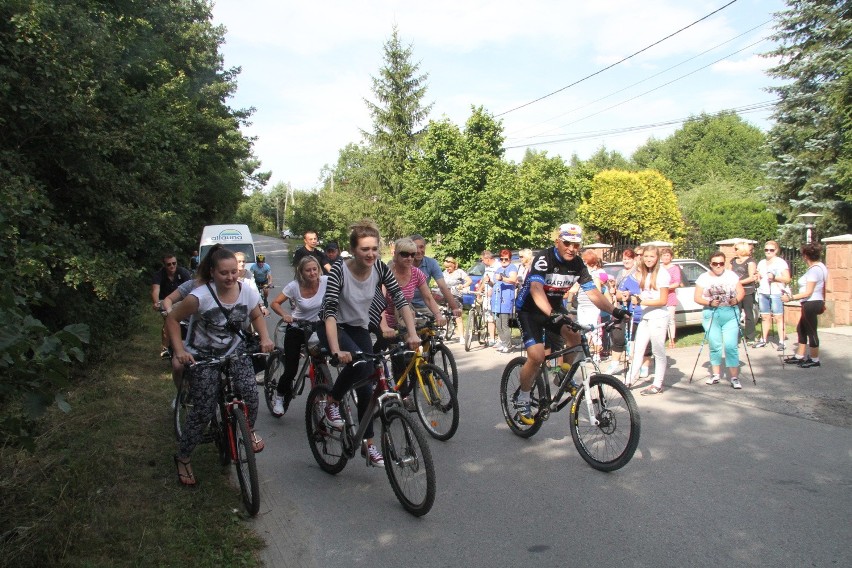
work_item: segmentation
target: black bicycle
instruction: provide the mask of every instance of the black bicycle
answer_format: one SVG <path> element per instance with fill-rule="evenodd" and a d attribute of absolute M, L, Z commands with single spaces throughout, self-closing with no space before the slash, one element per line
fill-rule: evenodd
<path fill-rule="evenodd" d="M 317 322 L 296 320 L 291 324 L 281 321 L 276 329 L 274 336 L 275 349 L 269 354 L 264 375 L 264 393 L 267 407 L 272 415 L 278 419 L 282 416 L 273 412 L 274 403 L 273 398 L 276 394 L 278 383 L 284 373 L 284 353 L 283 344 L 288 328 L 293 327 L 299 328 L 307 338 L 301 349 L 299 366 L 291 386 L 291 399 L 285 401 L 285 407 L 289 406 L 292 399 L 302 394 L 306 381 L 310 381 L 310 389 L 319 384 L 331 385 L 333 381 L 331 369 L 328 364 L 329 353 L 320 343 L 319 339 L 315 332 Z"/>
<path fill-rule="evenodd" d="M 305 416 L 307 435 L 312 453 L 321 469 L 333 475 L 343 470 L 348 460 L 354 458 L 361 447 L 367 427 L 377 416 L 381 422 L 381 450 L 384 456 L 386 473 L 395 495 L 404 508 L 414 516 L 423 516 L 431 510 L 435 498 L 436 486 L 434 467 L 426 436 L 421 427 L 404 408 L 401 395 L 389 387 L 386 377 L 390 374 L 389 357 L 396 351 L 387 350 L 376 354 L 353 353 L 353 366 L 372 359 L 377 365 L 376 372 L 353 385 L 340 402 L 340 413 L 345 425 L 341 429 L 328 426 L 325 420 L 325 409 L 331 390 L 330 385 L 318 385 L 309 392 Z M 362 423 L 358 424 L 355 397 L 355 389 L 371 382 L 376 384 Z M 330 363 L 337 364 L 334 356 Z M 367 466 L 371 465 L 368 455 Z"/>
<path fill-rule="evenodd" d="M 464 344 L 466 351 L 470 351 L 475 340 L 482 346 L 486 346 L 489 340 L 489 336 L 483 308 L 484 292 L 478 292 L 475 297 L 475 300 L 468 312 L 468 319 L 465 328 Z"/>
<path fill-rule="evenodd" d="M 574 443 L 579 453 L 590 466 L 601 471 L 614 471 L 628 464 L 638 446 L 640 434 L 640 417 L 634 397 L 621 381 L 613 376 L 601 373 L 591 354 L 586 332 L 614 326 L 616 321 L 590 326 L 582 326 L 571 320 L 566 320 L 566 325 L 581 336 L 579 345 L 554 352 L 547 356 L 537 372 L 530 396 L 534 422 L 528 425 L 521 420 L 516 402 L 520 391 L 520 371 L 526 361 L 526 357 L 518 357 L 509 362 L 503 372 L 500 385 L 500 403 L 506 423 L 514 434 L 526 438 L 533 436 L 553 412 L 558 412 L 571 402 L 569 428 Z M 582 354 L 572 365 L 564 364 L 551 368 L 549 362 L 558 361 L 570 354 Z M 555 395 L 551 395 L 550 384 L 558 385 Z M 592 365 L 594 372 L 589 374 L 587 365 Z M 580 380 L 575 382 L 574 377 L 580 372 Z M 551 383 L 551 372 L 555 376 Z"/>
<path fill-rule="evenodd" d="M 458 393 L 459 383 L 459 375 L 456 360 L 451 350 L 444 342 L 444 337 L 439 327 L 435 326 L 435 318 L 430 314 L 418 314 L 415 319 L 416 331 L 421 340 L 422 354 L 426 361 L 442 370 L 452 383 L 454 393 Z M 453 318 L 451 312 L 449 317 Z"/>

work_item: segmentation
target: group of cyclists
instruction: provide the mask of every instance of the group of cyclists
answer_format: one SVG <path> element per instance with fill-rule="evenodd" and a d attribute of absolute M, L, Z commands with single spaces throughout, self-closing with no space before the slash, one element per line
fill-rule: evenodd
<path fill-rule="evenodd" d="M 415 328 L 416 309 L 430 310 L 439 326 L 445 319 L 426 284 L 431 276 L 455 318 L 461 315 L 460 297 L 452 294 L 437 261 L 425 256 L 425 239 L 419 235 L 397 241 L 390 265 L 381 260 L 379 231 L 374 222 L 366 220 L 351 226 L 347 255 L 341 254 L 332 264 L 318 248 L 315 231 L 305 233 L 305 246 L 295 256 L 295 280 L 287 284 L 270 306 L 288 325 L 284 343 L 284 374 L 274 400 L 273 413 L 284 414 L 294 393 L 288 392 L 307 334 L 297 323 L 314 322 L 321 343 L 342 366 L 326 403 L 324 421 L 327 428 L 343 428 L 338 404 L 349 388 L 374 373 L 374 363 L 352 364 L 354 352 L 374 352 L 387 339 L 398 334 L 397 325 L 402 325 L 402 340 L 415 351 L 421 343 Z M 257 333 L 260 352 L 269 353 L 274 347 L 266 328 L 260 291 L 272 285 L 272 273 L 262 254 L 254 265 L 244 270 L 244 258 L 217 244 L 200 260 L 195 278 L 159 300 L 167 315 L 166 326 L 175 373 L 183 372 L 198 359 L 226 356 L 245 346 L 250 334 Z M 583 230 L 575 224 L 563 224 L 553 232 L 553 245 L 535 253 L 516 302 L 527 360 L 521 374 L 521 389 L 515 405 L 522 420 L 531 422 L 530 393 L 536 370 L 545 357 L 545 330 L 560 335 L 567 346 L 579 344 L 579 336 L 564 325 L 567 314 L 562 301 L 566 292 L 576 283 L 596 306 L 619 320 L 626 315 L 595 288 L 591 275 L 579 255 Z M 191 487 L 197 483 L 189 459 L 215 409 L 216 377 L 209 367 L 191 368 L 191 407 L 175 458 L 178 482 Z M 251 360 L 246 358 L 235 371 L 235 388 L 248 406 L 250 425 L 256 424 L 258 396 Z M 384 460 L 368 427 L 361 451 L 371 465 L 384 467 Z M 359 419 L 363 419 L 372 385 L 367 381 L 357 394 Z M 265 445 L 259 435 L 252 430 L 253 450 L 260 453 Z M 180 322 L 189 321 L 184 339 Z"/>

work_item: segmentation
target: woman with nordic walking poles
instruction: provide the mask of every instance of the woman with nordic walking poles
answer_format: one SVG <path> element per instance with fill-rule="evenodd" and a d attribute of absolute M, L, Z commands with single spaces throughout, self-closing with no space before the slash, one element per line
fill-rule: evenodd
<path fill-rule="evenodd" d="M 797 365 L 803 368 L 819 367 L 819 338 L 817 332 L 817 325 L 818 315 L 824 312 L 825 302 L 825 288 L 828 277 L 827 267 L 820 261 L 821 255 L 821 246 L 815 243 L 811 243 L 801 247 L 801 253 L 808 266 L 808 270 L 798 279 L 799 293 L 794 295 L 782 294 L 782 301 L 801 300 L 801 315 L 797 328 L 799 346 L 795 355 L 784 359 L 784 363 Z"/>
<path fill-rule="evenodd" d="M 740 334 L 738 305 L 742 302 L 745 292 L 738 276 L 732 271 L 725 269 L 726 259 L 724 252 L 716 251 L 709 259 L 710 269 L 696 280 L 694 298 L 696 303 L 705 306 L 702 315 L 705 338 L 709 341 L 710 351 L 711 377 L 707 379 L 706 384 L 711 385 L 718 384 L 721 380 L 721 366 L 723 353 L 731 386 L 735 389 L 742 389 L 739 379 L 739 357 L 738 350 Z"/>
<path fill-rule="evenodd" d="M 639 299 L 644 313 L 636 331 L 632 363 L 626 385 L 631 388 L 639 379 L 642 360 L 646 346 L 650 341 L 655 361 L 654 378 L 653 384 L 640 392 L 642 396 L 662 393 L 667 363 L 665 351 L 665 345 L 669 314 L 666 306 L 669 289 L 669 272 L 660 266 L 658 247 L 648 244 L 644 249 L 638 271 L 635 275 L 640 287 Z"/>
<path fill-rule="evenodd" d="M 755 342 L 754 347 L 758 348 L 763 347 L 767 344 L 772 321 L 775 321 L 778 338 L 778 351 L 784 351 L 786 334 L 781 296 L 785 286 L 791 281 L 789 266 L 785 260 L 779 256 L 780 247 L 776 241 L 767 241 L 764 248 L 766 258 L 760 261 L 757 266 L 759 278 L 758 293 L 759 309 L 762 322 L 762 339 Z"/>

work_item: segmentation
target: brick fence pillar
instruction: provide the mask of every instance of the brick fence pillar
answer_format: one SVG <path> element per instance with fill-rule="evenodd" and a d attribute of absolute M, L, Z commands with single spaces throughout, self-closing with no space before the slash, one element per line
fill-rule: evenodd
<path fill-rule="evenodd" d="M 829 272 L 829 280 L 827 284 L 826 303 L 827 311 L 821 318 L 820 325 L 827 327 L 852 325 L 852 286 L 850 282 L 852 278 L 852 233 L 838 236 L 822 239 L 825 248 L 824 261 Z"/>

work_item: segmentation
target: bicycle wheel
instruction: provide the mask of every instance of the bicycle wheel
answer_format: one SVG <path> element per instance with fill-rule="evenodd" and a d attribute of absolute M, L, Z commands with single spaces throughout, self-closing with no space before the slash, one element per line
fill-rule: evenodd
<path fill-rule="evenodd" d="M 185 427 L 187 415 L 192 405 L 191 404 L 189 388 L 189 380 L 185 375 L 190 371 L 186 370 L 179 383 L 174 403 L 174 408 L 173 412 L 174 418 L 174 430 L 177 441 L 179 442 Z"/>
<path fill-rule="evenodd" d="M 454 316 L 451 314 L 447 316 L 447 322 L 444 334 L 444 339 L 449 340 L 453 338 L 455 331 L 456 324 Z"/>
<path fill-rule="evenodd" d="M 507 424 L 515 435 L 525 438 L 531 437 L 541 428 L 542 420 L 538 413 L 540 405 L 539 401 L 543 398 L 545 391 L 544 383 L 540 370 L 537 374 L 530 394 L 531 400 L 531 409 L 535 419 L 532 425 L 525 424 L 521 421 L 515 408 L 515 402 L 520 391 L 520 371 L 526 361 L 526 357 L 517 357 L 508 363 L 503 372 L 500 387 L 500 401 L 503 414 Z"/>
<path fill-rule="evenodd" d="M 223 418 L 223 407 L 220 399 L 216 405 L 214 411 L 214 415 L 209 426 L 213 440 L 216 446 L 219 459 L 221 465 L 226 466 L 231 462 L 231 458 L 228 440 L 228 436 Z"/>
<path fill-rule="evenodd" d="M 598 470 L 607 472 L 617 470 L 629 462 L 638 446 L 640 434 L 640 417 L 634 397 L 621 381 L 610 375 L 595 374 L 590 377 L 590 395 L 595 418 L 599 421 L 598 425 L 593 424 L 590 419 L 585 390 L 581 389 L 577 394 L 576 402 L 572 403 L 569 427 L 575 446 L 585 461 L 592 467 Z"/>
<path fill-rule="evenodd" d="M 446 375 L 451 381 L 455 393 L 458 393 L 459 383 L 457 365 L 453 354 L 449 347 L 442 343 L 438 343 L 433 345 L 429 352 L 429 363 L 433 364 L 442 369 Z"/>
<path fill-rule="evenodd" d="M 431 454 L 426 438 L 419 426 L 403 408 L 391 407 L 386 410 L 382 426 L 382 451 L 385 461 L 385 469 L 395 495 L 404 508 L 415 516 L 422 516 L 429 512 L 434 502 L 436 490 L 435 472 Z"/>
<path fill-rule="evenodd" d="M 236 459 L 234 463 L 237 473 L 243 503 L 249 515 L 253 517 L 259 512 L 260 498 L 258 476 L 255 455 L 253 448 L 250 431 L 247 419 L 241 408 L 235 406 L 232 411 L 232 424 L 236 449 Z"/>
<path fill-rule="evenodd" d="M 458 427 L 459 419 L 459 408 L 456 393 L 446 375 L 439 367 L 429 364 L 421 364 L 418 371 L 421 381 L 414 390 L 415 408 L 420 419 L 427 432 L 434 438 L 443 441 L 450 439 L 455 433 Z"/>
<path fill-rule="evenodd" d="M 315 385 L 325 385 L 329 387 L 333 386 L 333 381 L 330 368 L 327 363 L 324 362 L 314 365 L 314 371 L 315 375 L 314 377 Z"/>
<path fill-rule="evenodd" d="M 271 415 L 276 418 L 282 417 L 277 415 L 273 411 L 273 398 L 277 393 L 277 385 L 283 374 L 284 366 L 281 358 L 282 352 L 276 350 L 271 353 L 267 359 L 267 364 L 264 376 L 264 393 L 267 407 Z"/>
<path fill-rule="evenodd" d="M 475 309 L 472 307 L 468 314 L 468 321 L 465 329 L 465 333 L 464 342 L 466 351 L 470 351 L 473 339 L 474 331 L 478 329 L 476 322 Z"/>
<path fill-rule="evenodd" d="M 318 385 L 311 390 L 308 396 L 305 415 L 307 436 L 311 451 L 320 468 L 331 474 L 336 474 L 343 470 L 347 462 L 344 452 L 344 442 L 345 430 L 339 430 L 331 428 L 325 426 L 324 421 L 326 401 L 331 389 L 325 385 Z"/>

